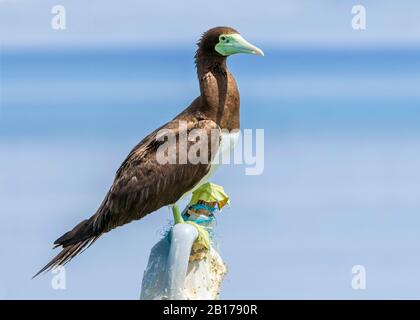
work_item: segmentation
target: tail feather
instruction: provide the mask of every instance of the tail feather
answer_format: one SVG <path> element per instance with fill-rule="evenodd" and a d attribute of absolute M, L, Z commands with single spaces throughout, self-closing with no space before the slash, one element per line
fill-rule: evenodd
<path fill-rule="evenodd" d="M 63 266 L 77 255 L 85 250 L 91 246 L 100 236 L 95 236 L 74 244 L 69 245 L 63 248 L 59 254 L 57 255 L 46 265 L 31 278 L 34 278 L 41 274 L 49 271 L 59 266 Z"/>
<path fill-rule="evenodd" d="M 63 235 L 61 237 L 54 241 L 54 245 L 66 247 L 72 245 L 82 242 L 92 237 L 94 234 L 92 219 L 87 219 L 81 222 L 77 225 L 71 230 Z"/>
<path fill-rule="evenodd" d="M 34 278 L 40 274 L 51 270 L 59 266 L 63 266 L 77 255 L 91 246 L 105 231 L 95 226 L 95 214 L 89 219 L 84 220 L 78 224 L 71 230 L 63 235 L 54 242 L 54 248 L 62 247 L 62 250 L 46 265 L 32 277 Z"/>

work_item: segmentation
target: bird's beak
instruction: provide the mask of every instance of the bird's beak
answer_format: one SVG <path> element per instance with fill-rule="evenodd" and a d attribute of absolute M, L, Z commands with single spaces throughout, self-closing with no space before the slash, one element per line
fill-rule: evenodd
<path fill-rule="evenodd" d="M 223 56 L 227 56 L 238 53 L 242 53 L 253 54 L 257 55 L 264 56 L 264 54 L 262 50 L 248 42 L 239 34 L 227 34 L 219 36 L 219 43 L 215 46 L 215 50 Z"/>

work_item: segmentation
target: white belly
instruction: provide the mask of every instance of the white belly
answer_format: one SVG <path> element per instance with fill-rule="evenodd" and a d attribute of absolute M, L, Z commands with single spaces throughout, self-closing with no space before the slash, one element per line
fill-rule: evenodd
<path fill-rule="evenodd" d="M 230 159 L 231 154 L 234 148 L 239 141 L 240 131 L 232 133 L 222 133 L 219 147 L 212 163 L 211 162 L 211 167 L 208 173 L 199 181 L 194 188 L 184 194 L 181 198 L 182 199 L 187 196 L 200 186 L 205 183 L 209 180 L 220 165 L 224 163 L 224 159 Z"/>

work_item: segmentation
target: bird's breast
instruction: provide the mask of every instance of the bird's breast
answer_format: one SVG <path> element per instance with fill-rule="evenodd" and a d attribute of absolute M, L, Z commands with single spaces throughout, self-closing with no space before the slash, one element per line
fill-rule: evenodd
<path fill-rule="evenodd" d="M 194 188 L 185 193 L 181 198 L 183 198 L 187 196 L 200 186 L 205 183 L 209 181 L 209 180 L 221 164 L 227 164 L 231 163 L 232 154 L 235 147 L 239 141 L 240 135 L 240 130 L 234 130 L 230 132 L 222 132 L 219 145 L 216 153 L 214 157 L 212 162 L 211 162 L 209 171 L 194 187 Z"/>

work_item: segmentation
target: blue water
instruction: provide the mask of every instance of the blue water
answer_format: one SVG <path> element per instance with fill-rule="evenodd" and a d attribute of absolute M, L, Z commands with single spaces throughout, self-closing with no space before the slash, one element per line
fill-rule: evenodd
<path fill-rule="evenodd" d="M 229 66 L 237 80 L 241 94 L 241 119 L 243 128 L 265 129 L 265 170 L 261 176 L 245 176 L 243 166 L 222 167 L 214 178 L 232 196 L 232 206 L 219 215 L 218 236 L 223 255 L 230 268 L 222 292 L 223 298 L 419 298 L 420 274 L 420 168 L 420 51 L 307 50 L 267 48 L 265 57 L 237 56 L 230 58 Z M 113 231 L 67 266 L 67 290 L 52 290 L 50 274 L 35 280 L 29 278 L 54 255 L 50 250 L 52 241 L 75 224 L 95 211 L 112 181 L 114 173 L 131 148 L 150 131 L 176 115 L 199 94 L 191 51 L 162 50 L 163 53 L 135 49 L 124 51 L 3 53 L 1 57 L 0 169 L 0 298 L 137 298 L 149 250 L 169 221 L 171 213 L 165 208 L 141 221 Z M 367 269 L 367 290 L 353 290 L 351 268 L 359 263 Z"/>

